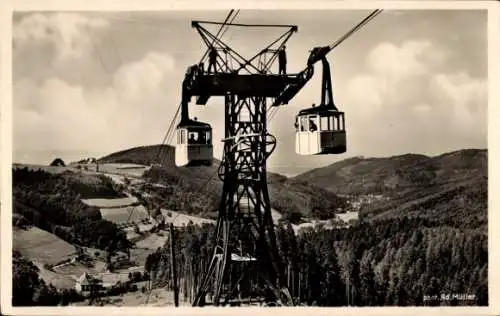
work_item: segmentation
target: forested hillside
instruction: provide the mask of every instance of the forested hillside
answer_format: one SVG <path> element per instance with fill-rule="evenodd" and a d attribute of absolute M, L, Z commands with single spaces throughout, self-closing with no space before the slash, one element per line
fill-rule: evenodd
<path fill-rule="evenodd" d="M 405 155 L 386 158 L 355 158 L 349 159 L 299 175 L 289 181 L 312 183 L 318 184 L 330 191 L 340 194 L 352 196 L 375 195 L 383 197 L 364 204 L 361 210 L 361 216 L 374 219 L 394 217 L 423 217 L 441 221 L 459 228 L 464 224 L 476 228 L 482 227 L 486 233 L 487 219 L 488 181 L 487 150 L 468 149 L 430 157 L 419 155 Z"/>
<path fill-rule="evenodd" d="M 13 214 L 17 214 L 13 218 L 13 224 L 17 226 L 33 225 L 56 235 L 69 243 L 103 249 L 127 249 L 129 243 L 124 232 L 113 223 L 103 219 L 98 209 L 84 204 L 80 199 L 87 198 L 116 197 L 124 196 L 114 186 L 113 182 L 104 176 L 85 176 L 71 172 L 67 172 L 60 174 L 51 174 L 41 170 L 35 171 L 24 168 L 13 170 Z"/>
<path fill-rule="evenodd" d="M 149 165 L 159 157 L 162 158 L 162 167 L 153 167 L 143 175 L 153 183 L 160 184 L 164 186 L 143 186 L 140 191 L 147 193 L 152 196 L 151 203 L 155 205 L 160 204 L 167 208 L 182 210 L 187 213 L 214 217 L 218 208 L 222 191 L 222 182 L 218 177 L 217 171 L 220 161 L 214 160 L 213 166 L 187 167 L 176 167 L 174 161 L 175 148 L 165 145 L 163 146 L 151 146 L 139 147 L 115 153 L 99 159 L 99 163 L 132 163 Z M 272 207 L 284 215 L 300 214 L 304 219 L 313 217 L 315 218 L 323 216 L 332 217 L 337 208 L 344 208 L 347 201 L 333 193 L 308 183 L 288 183 L 286 177 L 273 173 L 268 173 L 269 192 Z M 312 212 L 315 210 L 322 210 L 322 212 Z"/>
<path fill-rule="evenodd" d="M 487 202 L 488 198 L 487 155 L 486 150 L 464 150 L 430 158 L 422 155 L 409 155 L 387 158 L 368 159 L 358 158 L 349 159 L 284 182 L 284 186 L 290 189 L 300 185 L 317 184 L 337 193 L 356 198 L 367 196 L 383 196 L 362 205 L 359 223 L 349 227 L 330 230 L 319 228 L 306 230 L 296 236 L 290 227 L 277 227 L 280 251 L 290 269 L 290 287 L 294 296 L 299 296 L 301 305 L 343 306 L 347 304 L 356 306 L 427 305 L 488 305 L 488 271 Z M 190 273 L 202 271 L 209 259 L 213 227 L 196 228 L 190 227 L 180 233 L 177 257 L 182 268 L 183 286 L 188 288 L 198 284 L 200 280 L 191 280 Z M 147 266 L 155 276 L 158 284 L 165 284 L 169 280 L 168 251 L 162 248 L 148 258 Z"/>
<path fill-rule="evenodd" d="M 425 188 L 450 183 L 456 183 L 470 179 L 487 176 L 487 150 L 477 149 L 465 149 L 458 151 L 452 152 L 433 157 L 421 155 L 409 154 L 384 158 L 369 158 L 357 157 L 348 159 L 320 168 L 315 169 L 296 176 L 292 180 L 296 181 L 313 183 L 339 194 L 395 194 L 420 188 Z"/>
<path fill-rule="evenodd" d="M 487 237 L 470 229 L 462 230 L 427 219 L 389 219 L 360 224 L 347 228 L 330 230 L 312 229 L 295 236 L 291 227 L 281 226 L 277 228 L 278 245 L 286 266 L 290 265 L 290 289 L 293 295 L 300 298 L 300 304 L 325 306 L 393 306 L 452 305 L 488 305 L 488 294 Z M 199 272 L 204 270 L 210 259 L 214 227 L 207 225 L 203 227 L 190 226 L 177 230 L 176 258 L 179 268 L 181 286 L 187 294 L 192 293 L 201 281 Z M 148 257 L 145 268 L 152 274 L 156 288 L 170 284 L 169 248 L 165 246 Z M 445 298 L 447 294 L 469 295 L 469 300 Z"/>

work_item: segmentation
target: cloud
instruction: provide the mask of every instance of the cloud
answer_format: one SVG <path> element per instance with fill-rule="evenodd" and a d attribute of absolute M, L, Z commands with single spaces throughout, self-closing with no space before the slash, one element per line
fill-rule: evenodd
<path fill-rule="evenodd" d="M 135 23 L 120 23 L 113 19 L 111 23 L 96 16 L 66 13 L 50 14 L 23 14 L 14 23 L 14 120 L 14 146 L 26 149 L 68 148 L 107 152 L 160 141 L 180 101 L 180 87 L 186 66 L 198 57 L 199 39 L 175 13 L 172 19 L 165 15 L 164 28 L 140 26 Z M 479 25 L 473 21 L 465 34 L 450 39 L 449 32 L 463 19 L 443 18 L 441 12 L 405 13 L 404 20 L 409 23 L 407 28 L 377 27 L 377 22 L 353 38 L 331 56 L 335 100 L 346 113 L 348 152 L 344 155 L 332 155 L 305 157 L 294 154 L 294 117 L 300 108 L 308 107 L 319 98 L 321 72 L 319 67 L 315 76 L 288 106 L 284 106 L 270 124 L 271 132 L 277 136 L 279 144 L 270 164 L 300 164 L 310 167 L 355 155 L 387 155 L 411 152 L 424 153 L 441 153 L 450 149 L 486 146 L 486 80 L 484 14 Z M 344 29 L 338 19 L 331 19 L 331 12 L 326 12 L 319 24 L 317 16 L 313 25 L 307 17 L 295 42 L 290 42 L 289 51 L 290 71 L 302 69 L 312 41 L 322 45 L 333 37 L 331 29 Z M 221 151 L 223 134 L 223 98 L 212 98 L 208 106 L 190 105 L 190 114 L 213 125 L 216 153 Z M 345 20 L 347 30 L 352 21 Z M 56 30 L 65 35 L 56 36 Z"/>
<path fill-rule="evenodd" d="M 131 103 L 135 103 L 137 102 L 146 95 L 151 95 L 162 89 L 161 85 L 166 77 L 165 74 L 173 71 L 175 63 L 174 59 L 168 55 L 154 52 L 150 52 L 140 61 L 127 64 L 120 68 L 114 75 L 114 84 L 116 88 L 124 97 L 124 99 Z"/>
<path fill-rule="evenodd" d="M 485 133 L 487 128 L 487 85 L 486 81 L 475 78 L 464 72 L 447 74 L 437 74 L 432 77 L 430 85 L 434 95 L 439 97 L 439 101 L 443 102 L 445 107 L 449 110 L 454 123 L 454 127 L 458 133 L 463 132 L 473 134 L 479 132 Z"/>
<path fill-rule="evenodd" d="M 159 141 L 160 136 L 176 108 L 178 89 L 172 90 L 168 85 L 175 62 L 171 56 L 156 52 L 150 52 L 138 61 L 124 65 L 115 72 L 111 86 L 90 89 L 90 88 L 75 84 L 71 84 L 58 78 L 51 78 L 38 84 L 26 79 L 17 81 L 14 86 L 14 145 L 17 150 L 27 149 L 32 150 L 55 149 L 73 150 L 90 149 L 104 152 L 140 144 L 147 144 Z M 158 129 L 150 128 L 158 123 Z"/>
<path fill-rule="evenodd" d="M 373 48 L 368 54 L 366 60 L 366 71 L 347 80 L 346 90 L 342 94 L 343 103 L 348 104 L 351 111 L 347 113 L 347 121 L 350 128 L 350 144 L 369 144 L 366 149 L 375 153 L 390 152 L 398 153 L 417 152 L 441 151 L 445 148 L 457 148 L 486 146 L 487 116 L 487 82 L 485 78 L 475 78 L 465 71 L 460 69 L 450 72 L 442 71 L 447 57 L 451 53 L 427 40 L 410 40 L 397 45 L 390 43 L 382 43 Z"/>
<path fill-rule="evenodd" d="M 53 49 L 55 53 L 55 58 L 59 61 L 66 61 L 70 59 L 80 59 L 88 54 L 93 47 L 93 42 L 100 39 L 94 34 L 109 27 L 109 22 L 101 18 L 92 18 L 80 14 L 70 13 L 62 13 L 44 14 L 36 13 L 23 16 L 20 21 L 14 24 L 13 29 L 13 37 L 14 49 L 21 50 L 29 48 L 45 46 Z"/>
<path fill-rule="evenodd" d="M 400 80 L 411 76 L 424 74 L 429 71 L 425 62 L 425 61 L 420 58 L 430 47 L 431 43 L 427 41 L 408 41 L 399 46 L 397 46 L 391 43 L 382 43 L 375 47 L 369 54 L 367 60 L 369 66 L 377 75 L 388 78 L 393 81 L 396 80 Z"/>
<path fill-rule="evenodd" d="M 383 92 L 379 90 L 377 79 L 375 76 L 367 75 L 359 75 L 350 81 L 346 92 L 350 97 L 349 102 L 350 106 L 354 104 L 359 106 L 354 113 L 360 113 L 359 118 L 370 117 L 381 109 L 383 105 Z"/>

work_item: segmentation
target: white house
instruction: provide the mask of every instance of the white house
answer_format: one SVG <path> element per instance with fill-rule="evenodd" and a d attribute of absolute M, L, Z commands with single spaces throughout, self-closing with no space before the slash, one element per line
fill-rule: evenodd
<path fill-rule="evenodd" d="M 93 286 L 95 288 L 95 292 L 100 292 L 113 287 L 119 282 L 124 283 L 129 280 L 128 275 L 129 272 L 115 273 L 100 273 L 94 276 L 89 275 L 86 271 L 80 277 L 76 279 L 75 289 L 79 293 L 84 296 L 90 295 Z"/>
<path fill-rule="evenodd" d="M 84 296 L 89 295 L 92 291 L 93 290 L 96 292 L 100 291 L 102 287 L 102 281 L 84 272 L 80 277 L 76 279 L 75 288 L 76 291 L 80 294 Z"/>

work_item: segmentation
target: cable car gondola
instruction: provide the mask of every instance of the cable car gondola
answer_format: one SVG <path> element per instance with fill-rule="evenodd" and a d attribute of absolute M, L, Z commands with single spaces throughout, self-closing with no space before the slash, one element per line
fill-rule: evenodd
<path fill-rule="evenodd" d="M 326 106 L 322 106 L 314 107 L 300 111 L 296 118 L 296 153 L 300 155 L 338 154 L 346 152 L 346 137 L 344 113 L 339 111 L 330 109 Z"/>
<path fill-rule="evenodd" d="M 209 166 L 212 164 L 213 156 L 212 133 L 212 129 L 209 124 L 197 121 L 195 117 L 195 120 L 185 120 L 178 124 L 176 130 L 176 137 L 175 162 L 177 167 L 186 166 L 195 166 L 202 165 Z"/>
<path fill-rule="evenodd" d="M 319 55 L 323 65 L 322 92 L 322 100 L 321 105 L 317 106 L 314 105 L 310 108 L 301 110 L 296 117 L 295 125 L 296 129 L 296 154 L 302 155 L 340 154 L 346 152 L 346 134 L 344 113 L 339 111 L 335 105 L 333 99 L 332 88 L 329 64 L 325 56 L 320 52 L 327 51 L 323 48 L 314 49 L 309 60 L 312 60 Z"/>

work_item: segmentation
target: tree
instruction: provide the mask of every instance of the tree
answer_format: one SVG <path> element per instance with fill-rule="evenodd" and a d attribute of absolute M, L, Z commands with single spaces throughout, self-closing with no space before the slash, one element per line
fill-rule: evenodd
<path fill-rule="evenodd" d="M 97 239 L 97 246 L 101 249 L 105 247 L 106 246 L 106 242 L 103 236 L 99 236 Z"/>
<path fill-rule="evenodd" d="M 97 300 L 98 300 L 98 295 L 100 291 L 102 282 L 99 279 L 92 277 L 89 280 L 89 287 L 90 291 L 89 296 L 89 304 L 91 304 Z"/>
<path fill-rule="evenodd" d="M 118 240 L 117 245 L 117 250 L 121 251 L 124 250 L 125 250 L 125 244 L 120 240 Z"/>
<path fill-rule="evenodd" d="M 322 306 L 340 306 L 345 305 L 345 287 L 343 281 L 342 283 L 340 268 L 338 264 L 337 256 L 334 248 L 329 250 L 326 259 L 323 265 L 322 264 L 322 269 L 326 275 L 324 279 L 322 288 L 323 288 L 322 298 L 320 302 Z"/>
<path fill-rule="evenodd" d="M 12 304 L 14 306 L 54 306 L 58 304 L 60 300 L 60 296 L 55 287 L 51 285 L 47 286 L 43 280 L 38 277 L 38 268 L 31 262 L 22 257 L 18 252 L 13 252 L 13 281 Z"/>
<path fill-rule="evenodd" d="M 362 304 L 368 306 L 373 306 L 377 305 L 378 301 L 378 296 L 377 289 L 374 272 L 368 262 L 367 266 L 363 266 L 360 276 L 360 295 L 362 299 Z"/>
<path fill-rule="evenodd" d="M 42 282 L 39 278 L 38 273 L 38 268 L 29 261 L 23 258 L 18 252 L 13 252 L 13 261 L 12 265 L 13 269 L 13 285 L 12 302 L 13 306 L 27 306 L 34 305 L 35 299 L 34 297 L 36 289 L 40 287 Z"/>
<path fill-rule="evenodd" d="M 292 224 L 298 224 L 301 222 L 302 216 L 301 212 L 300 212 L 296 210 L 293 210 L 289 212 L 284 214 L 283 219 L 284 220 Z"/>
<path fill-rule="evenodd" d="M 441 298 L 441 288 L 439 280 L 435 277 L 432 277 L 427 291 L 428 298 L 429 296 L 428 304 L 432 306 L 437 306 L 440 304 Z"/>
<path fill-rule="evenodd" d="M 112 252 L 108 247 L 106 250 L 106 263 L 109 264 L 111 263 L 112 253 Z"/>
<path fill-rule="evenodd" d="M 477 305 L 482 306 L 488 306 L 489 299 L 488 296 L 488 288 L 487 284 L 480 284 L 477 289 L 475 294 L 476 300 Z"/>
<path fill-rule="evenodd" d="M 51 166 L 65 166 L 65 164 L 63 160 L 59 158 L 55 158 L 57 159 L 54 159 L 50 165 Z"/>
<path fill-rule="evenodd" d="M 71 301 L 71 295 L 68 289 L 63 289 L 61 295 L 60 304 L 63 306 L 67 306 Z"/>

